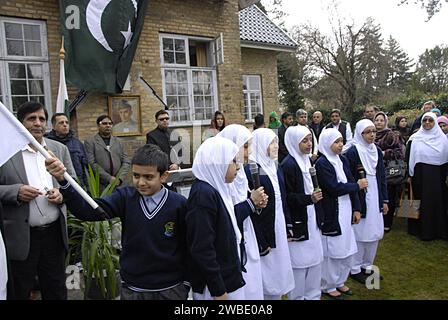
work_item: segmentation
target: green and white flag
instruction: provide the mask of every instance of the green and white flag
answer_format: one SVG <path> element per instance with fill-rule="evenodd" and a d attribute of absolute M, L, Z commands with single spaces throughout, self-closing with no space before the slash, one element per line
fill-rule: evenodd
<path fill-rule="evenodd" d="M 60 10 L 60 16 L 66 51 L 65 68 L 67 81 L 78 88 L 89 91 L 108 93 L 121 93 L 129 73 L 138 43 L 139 38 L 144 22 L 146 10 L 149 0 L 59 0 Z"/>

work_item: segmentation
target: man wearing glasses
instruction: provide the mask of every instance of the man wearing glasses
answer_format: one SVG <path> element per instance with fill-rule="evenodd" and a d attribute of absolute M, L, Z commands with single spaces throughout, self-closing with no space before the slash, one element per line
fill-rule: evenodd
<path fill-rule="evenodd" d="M 85 147 L 89 163 L 94 169 L 98 168 L 100 175 L 100 185 L 104 188 L 116 179 L 120 180 L 118 185 L 121 185 L 130 170 L 130 160 L 119 138 L 112 136 L 113 123 L 109 116 L 105 115 L 102 115 L 97 118 L 98 133 L 85 141 Z M 117 175 L 121 169 L 122 170 L 119 178 Z"/>
<path fill-rule="evenodd" d="M 174 160 L 170 155 L 172 147 L 179 141 L 170 141 L 171 130 L 169 130 L 169 113 L 165 110 L 159 110 L 155 115 L 155 119 L 157 124 L 157 128 L 147 133 L 146 137 L 147 139 L 146 143 L 156 145 L 160 147 L 162 151 L 168 155 L 170 161 L 170 165 L 169 170 L 175 170 L 179 169 L 177 155 L 176 155 Z"/>

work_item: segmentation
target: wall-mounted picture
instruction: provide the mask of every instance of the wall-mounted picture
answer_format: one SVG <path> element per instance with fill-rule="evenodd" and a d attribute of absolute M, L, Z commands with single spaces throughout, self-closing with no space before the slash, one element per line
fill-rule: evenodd
<path fill-rule="evenodd" d="M 129 136 L 140 135 L 142 134 L 141 125 L 141 115 L 140 96 L 108 96 L 109 115 L 112 119 L 114 123 L 113 130 L 113 136 Z"/>

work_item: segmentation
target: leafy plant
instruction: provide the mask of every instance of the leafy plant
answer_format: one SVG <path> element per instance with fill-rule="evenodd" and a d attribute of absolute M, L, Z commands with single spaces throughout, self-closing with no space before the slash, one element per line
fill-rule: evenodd
<path fill-rule="evenodd" d="M 73 229 L 70 238 L 70 251 L 68 257 L 72 256 L 77 246 L 81 248 L 82 263 L 84 271 L 85 281 L 84 295 L 87 297 L 93 286 L 95 286 L 99 289 L 100 295 L 103 299 L 112 299 L 118 296 L 118 284 L 117 271 L 119 267 L 119 255 L 114 244 L 113 233 L 114 229 L 121 226 L 118 218 L 104 221 L 92 222 L 82 221 L 70 215 L 68 221 L 69 226 Z M 88 185 L 86 191 L 94 198 L 101 198 L 110 195 L 118 185 L 119 179 L 111 183 L 103 190 L 101 190 L 100 181 L 100 177 L 98 169 L 94 172 L 90 165 L 86 171 Z M 117 177 L 121 177 L 121 170 L 117 173 Z"/>

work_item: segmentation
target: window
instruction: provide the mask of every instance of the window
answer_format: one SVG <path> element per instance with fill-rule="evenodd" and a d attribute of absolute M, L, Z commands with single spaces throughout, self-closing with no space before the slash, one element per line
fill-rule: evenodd
<path fill-rule="evenodd" d="M 243 90 L 245 105 L 244 114 L 245 112 L 245 118 L 248 123 L 254 121 L 254 117 L 259 113 L 263 113 L 262 101 L 261 86 L 261 76 L 257 75 L 243 75 Z"/>
<path fill-rule="evenodd" d="M 189 124 L 194 121 L 203 121 L 208 124 L 212 118 L 213 114 L 218 108 L 218 102 L 216 86 L 216 67 L 214 63 L 217 60 L 213 57 L 214 39 L 192 38 L 175 35 L 161 35 L 161 55 L 164 99 L 172 112 L 172 121 L 180 125 Z M 222 47 L 220 51 L 222 54 Z"/>
<path fill-rule="evenodd" d="M 48 60 L 46 27 L 44 22 L 40 21 L 0 17 L 0 98 L 5 105 L 15 112 L 22 103 L 33 100 L 43 103 L 51 111 L 51 101 L 49 67 Z"/>

